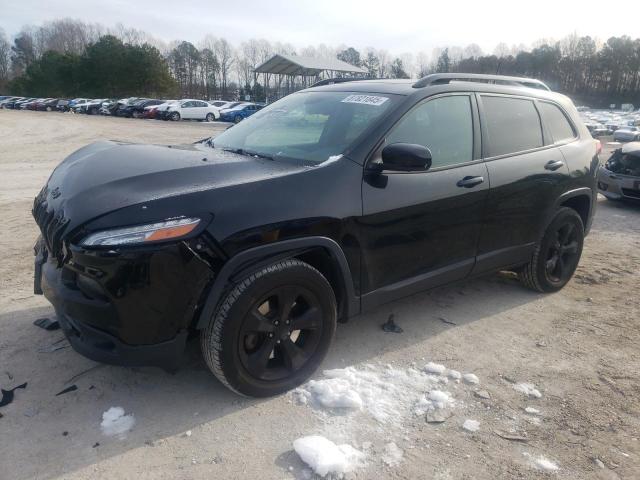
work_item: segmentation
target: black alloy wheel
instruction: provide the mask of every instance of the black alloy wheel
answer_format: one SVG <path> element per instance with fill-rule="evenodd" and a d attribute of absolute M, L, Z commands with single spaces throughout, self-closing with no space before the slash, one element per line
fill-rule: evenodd
<path fill-rule="evenodd" d="M 584 226 L 581 216 L 574 209 L 567 207 L 560 207 L 555 216 L 548 226 L 543 237 L 534 250 L 531 261 L 519 271 L 519 277 L 523 284 L 532 289 L 541 292 L 552 292 L 560 290 L 569 282 L 576 270 L 581 256 L 584 242 Z"/>
<path fill-rule="evenodd" d="M 280 380 L 296 373 L 313 355 L 321 338 L 322 328 L 322 313 L 319 301 L 315 294 L 303 287 L 294 285 L 285 285 L 274 289 L 254 304 L 244 318 L 240 332 L 238 350 L 242 364 L 253 377 L 263 380 Z"/>
<path fill-rule="evenodd" d="M 571 222 L 567 222 L 558 229 L 555 233 L 555 240 L 549 243 L 546 255 L 545 267 L 546 275 L 550 282 L 555 283 L 559 283 L 564 281 L 571 276 L 577 265 L 579 258 L 578 245 L 578 232 L 575 224 Z"/>
<path fill-rule="evenodd" d="M 311 265 L 296 259 L 289 259 L 267 266 L 238 282 L 223 298 L 211 322 L 201 333 L 201 347 L 206 363 L 218 379 L 231 390 L 244 395 L 260 397 L 272 396 L 296 387 L 306 380 L 315 370 L 326 355 L 336 327 L 337 310 L 335 297 L 332 287 L 323 275 Z"/>

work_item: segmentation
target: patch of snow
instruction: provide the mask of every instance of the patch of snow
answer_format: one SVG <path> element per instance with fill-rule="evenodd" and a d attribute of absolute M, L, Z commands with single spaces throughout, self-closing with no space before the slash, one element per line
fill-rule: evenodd
<path fill-rule="evenodd" d="M 398 465 L 402 460 L 404 452 L 394 442 L 390 442 L 385 445 L 385 450 L 382 456 L 382 461 L 387 465 L 392 467 Z"/>
<path fill-rule="evenodd" d="M 295 451 L 304 463 L 308 465 L 317 475 L 324 477 L 329 474 L 342 475 L 356 469 L 364 460 L 364 454 L 351 446 L 347 444 L 337 445 L 330 440 L 322 436 L 315 435 L 299 438 L 293 442 L 293 447 Z"/>
<path fill-rule="evenodd" d="M 479 380 L 477 376 L 475 374 L 469 373 L 467 373 L 462 376 L 462 377 L 465 382 L 471 384 L 479 384 Z"/>
<path fill-rule="evenodd" d="M 442 375 L 446 370 L 446 368 L 444 365 L 431 362 L 430 362 L 425 365 L 424 370 L 427 373 L 438 375 Z"/>
<path fill-rule="evenodd" d="M 472 432 L 477 432 L 479 429 L 480 425 L 479 421 L 470 419 L 467 419 L 463 424 L 462 428 L 467 431 Z"/>
<path fill-rule="evenodd" d="M 542 394 L 537 389 L 534 384 L 528 383 L 518 383 L 513 386 L 514 389 L 530 397 L 537 398 L 541 398 Z"/>
<path fill-rule="evenodd" d="M 102 418 L 101 427 L 102 433 L 108 436 L 122 435 L 132 429 L 135 423 L 135 419 L 133 414 L 125 415 L 125 410 L 121 407 L 111 407 L 110 409 L 103 413 Z"/>
<path fill-rule="evenodd" d="M 428 374 L 415 368 L 399 369 L 389 366 L 379 366 L 368 365 L 360 369 L 352 367 L 324 371 L 325 379 L 309 382 L 294 391 L 293 397 L 300 404 L 305 404 L 326 409 L 340 409 L 347 412 L 361 412 L 371 416 L 380 423 L 392 422 L 399 425 L 403 417 L 410 415 L 413 409 L 415 414 L 423 414 L 435 408 L 435 402 L 451 404 L 453 400 L 443 391 L 444 396 L 425 397 L 425 392 L 437 391 L 443 378 Z"/>
<path fill-rule="evenodd" d="M 428 399 L 433 403 L 436 408 L 444 408 L 450 401 L 450 395 L 446 392 L 439 390 L 431 390 L 428 395 Z"/>
<path fill-rule="evenodd" d="M 552 472 L 559 470 L 558 465 L 542 456 L 539 456 L 534 462 L 535 467 L 541 470 Z"/>
<path fill-rule="evenodd" d="M 328 408 L 362 409 L 363 402 L 358 392 L 352 389 L 351 382 L 345 378 L 331 378 L 331 379 L 315 381 L 311 380 L 307 385 L 307 391 L 316 402 L 323 407 Z"/>
<path fill-rule="evenodd" d="M 448 370 L 447 375 L 450 379 L 457 381 L 459 381 L 460 380 L 462 376 L 460 372 L 456 370 Z"/>
<path fill-rule="evenodd" d="M 541 411 L 533 407 L 527 407 L 524 409 L 526 413 L 533 415 L 540 415 L 541 413 Z"/>

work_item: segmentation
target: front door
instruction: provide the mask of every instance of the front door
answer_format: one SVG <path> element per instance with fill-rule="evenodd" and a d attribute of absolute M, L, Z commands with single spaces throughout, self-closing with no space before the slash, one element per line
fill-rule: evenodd
<path fill-rule="evenodd" d="M 474 98 L 467 94 L 451 94 L 428 99 L 420 103 L 407 113 L 392 129 L 385 138 L 385 144 L 402 143 L 420 144 L 430 148 L 432 155 L 432 166 L 428 171 L 407 173 L 385 171 L 380 174 L 365 174 L 362 190 L 363 202 L 363 216 L 360 222 L 363 262 L 362 276 L 363 310 L 368 310 L 379 304 L 434 286 L 464 278 L 473 269 L 489 184 L 486 166 L 481 159 L 479 125 Z M 369 162 L 380 161 L 381 147 Z"/>

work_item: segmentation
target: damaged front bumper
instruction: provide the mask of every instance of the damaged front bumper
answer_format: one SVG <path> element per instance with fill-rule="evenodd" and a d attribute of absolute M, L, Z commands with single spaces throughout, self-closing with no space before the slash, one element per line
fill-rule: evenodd
<path fill-rule="evenodd" d="M 34 293 L 42 292 L 54 307 L 61 326 L 71 345 L 78 353 L 97 361 L 110 364 L 132 366 L 155 366 L 174 371 L 180 364 L 188 335 L 207 286 L 213 276 L 211 265 L 196 254 L 186 242 L 167 245 L 159 245 L 154 248 L 134 248 L 119 250 L 89 250 L 71 246 L 62 264 L 47 252 L 40 241 L 36 248 Z"/>
<path fill-rule="evenodd" d="M 640 200 L 640 177 L 636 177 L 618 174 L 611 171 L 600 165 L 598 175 L 598 180 L 597 184 L 599 193 L 610 199 L 615 200 L 629 199 L 632 200 Z"/>

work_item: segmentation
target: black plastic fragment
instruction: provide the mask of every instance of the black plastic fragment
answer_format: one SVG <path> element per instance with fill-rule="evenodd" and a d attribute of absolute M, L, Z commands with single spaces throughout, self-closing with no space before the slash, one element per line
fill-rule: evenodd
<path fill-rule="evenodd" d="M 33 323 L 37 326 L 46 330 L 51 331 L 59 329 L 60 327 L 59 323 L 57 319 L 53 320 L 49 318 L 46 317 L 35 320 Z"/>
<path fill-rule="evenodd" d="M 18 389 L 26 389 L 27 385 L 27 381 L 21 385 L 19 385 L 9 390 L 0 389 L 0 391 L 2 394 L 2 398 L 0 401 L 0 407 L 3 407 L 13 402 L 14 398 L 14 391 Z"/>
<path fill-rule="evenodd" d="M 394 314 L 391 314 L 388 319 L 382 326 L 382 330 L 389 333 L 403 333 L 403 329 L 396 324 L 395 325 L 394 318 Z"/>
<path fill-rule="evenodd" d="M 79 389 L 78 388 L 75 384 L 65 389 L 64 389 L 55 395 L 55 396 L 59 396 Z"/>

